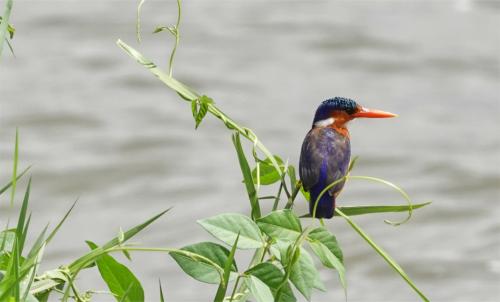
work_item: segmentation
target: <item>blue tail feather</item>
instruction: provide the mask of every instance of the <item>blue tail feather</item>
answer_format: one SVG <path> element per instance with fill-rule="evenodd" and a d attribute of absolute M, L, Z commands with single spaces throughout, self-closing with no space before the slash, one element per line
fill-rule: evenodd
<path fill-rule="evenodd" d="M 309 209 L 311 216 L 318 218 L 332 218 L 334 214 L 335 204 L 335 197 L 330 195 L 328 192 L 325 192 L 318 202 L 316 209 L 316 214 L 314 211 L 315 202 L 321 191 L 322 190 L 314 190 L 317 188 L 313 188 L 310 195 L 311 199 L 309 205 Z"/>
<path fill-rule="evenodd" d="M 311 217 L 322 218 L 332 218 L 334 214 L 335 204 L 335 197 L 330 195 L 329 192 L 325 192 L 321 197 L 316 208 L 316 212 L 314 213 L 315 202 L 320 194 L 321 194 L 322 190 L 328 186 L 326 179 L 327 179 L 326 175 L 327 171 L 326 161 L 323 161 L 320 171 L 319 180 L 317 184 L 311 188 L 310 193 L 311 200 L 309 204 Z"/>

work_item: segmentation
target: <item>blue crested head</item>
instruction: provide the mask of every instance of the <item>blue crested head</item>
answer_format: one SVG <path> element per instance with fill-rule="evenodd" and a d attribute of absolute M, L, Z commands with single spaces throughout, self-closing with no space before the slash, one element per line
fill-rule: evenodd
<path fill-rule="evenodd" d="M 332 112 L 337 111 L 343 111 L 350 115 L 356 113 L 358 110 L 358 104 L 353 100 L 348 98 L 340 97 L 333 97 L 335 98 L 328 99 L 322 102 L 317 109 L 315 115 L 313 123 L 330 118 L 332 114 Z"/>

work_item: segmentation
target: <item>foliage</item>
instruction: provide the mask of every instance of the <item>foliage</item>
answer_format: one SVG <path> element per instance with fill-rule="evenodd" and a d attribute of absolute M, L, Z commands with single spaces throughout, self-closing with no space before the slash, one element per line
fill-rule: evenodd
<path fill-rule="evenodd" d="M 9 20 L 11 13 L 13 5 L 13 0 L 5 0 L 4 3 L 4 7 L 3 14 L 0 18 L 0 60 L 3 49 L 3 46 L 4 42 L 7 43 L 12 53 L 14 53 L 11 45 L 9 41 L 9 39 L 13 39 L 15 33 L 15 29 L 10 23 L 9 25 Z"/>
<path fill-rule="evenodd" d="M 160 26 L 154 32 L 168 31 L 175 36 L 175 44 L 169 58 L 168 73 L 162 70 L 136 50 L 120 40 L 118 45 L 191 105 L 191 110 L 197 129 L 208 113 L 222 121 L 232 134 L 236 155 L 250 204 L 250 212 L 248 216 L 238 213 L 225 213 L 199 220 L 199 225 L 220 242 L 199 242 L 181 248 L 145 247 L 128 244 L 129 240 L 165 214 L 167 210 L 124 232 L 120 231 L 118 235 L 102 245 L 86 241 L 91 250 L 69 264 L 42 273 L 39 268 L 45 249 L 69 215 L 75 204 L 68 211 L 56 226 L 47 235 L 48 227 L 40 230 L 30 249 L 25 248 L 31 217 L 28 208 L 30 199 L 31 179 L 27 182 L 15 228 L 6 227 L 0 234 L 0 301 L 45 301 L 56 295 L 62 300 L 88 301 L 98 292 L 91 290 L 81 292 L 76 284 L 80 271 L 90 269 L 97 271 L 109 289 L 107 293 L 119 301 L 143 301 L 147 299 L 141 283 L 128 267 L 114 258 L 112 253 L 124 253 L 129 260 L 133 252 L 157 252 L 169 254 L 185 273 L 198 281 L 217 285 L 214 301 L 243 301 L 252 298 L 256 301 L 270 301 L 293 302 L 299 293 L 308 300 L 312 299 L 315 290 L 325 290 L 325 286 L 320 278 L 313 255 L 323 267 L 334 271 L 346 293 L 347 289 L 344 256 L 337 238 L 324 226 L 315 225 L 318 220 L 305 219 L 306 215 L 299 217 L 294 210 L 294 205 L 301 193 L 307 203 L 309 198 L 296 177 L 295 167 L 269 151 L 252 130 L 238 124 L 219 109 L 211 98 L 196 92 L 173 77 L 173 61 L 179 41 L 179 28 L 181 17 L 181 0 L 177 0 L 178 16 L 175 26 Z M 385 221 L 396 226 L 409 220 L 413 211 L 429 203 L 414 204 L 403 190 L 389 182 L 371 177 L 349 175 L 355 164 L 356 157 L 352 162 L 345 180 L 356 179 L 375 181 L 389 186 L 398 191 L 407 201 L 406 205 L 357 206 L 337 208 L 335 217 L 342 217 L 420 296 L 424 301 L 428 301 L 399 265 L 364 232 L 349 216 L 377 213 L 408 211 L 408 217 L 400 222 Z M 19 135 L 16 131 L 13 161 L 13 171 L 11 181 L 0 190 L 1 195 L 11 188 L 11 205 L 15 203 L 18 181 L 29 168 L 18 174 Z M 253 257 L 247 266 L 237 263 L 236 254 L 245 251 L 253 251 Z M 9 30 L 8 22 L 9 9 L 0 23 L 0 44 Z M 260 196 L 260 186 L 274 186 L 276 194 L 269 196 Z M 273 200 L 272 210 L 266 213 L 261 207 L 261 200 Z M 251 160 L 247 157 L 242 137 L 250 142 Z M 138 5 L 137 35 L 140 42 L 140 27 L 139 16 L 143 0 Z M 161 283 L 159 287 L 161 302 L 165 299 Z"/>

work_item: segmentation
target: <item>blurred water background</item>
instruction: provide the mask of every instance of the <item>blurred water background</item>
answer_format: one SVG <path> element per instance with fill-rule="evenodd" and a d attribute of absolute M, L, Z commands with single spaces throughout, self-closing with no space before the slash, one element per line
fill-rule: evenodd
<path fill-rule="evenodd" d="M 500 99 L 500 6 L 498 1 L 193 1 L 184 2 L 181 45 L 175 62 L 174 74 L 199 91 L 214 98 L 221 108 L 240 123 L 253 129 L 271 150 L 297 165 L 300 147 L 319 101 L 332 96 L 348 96 L 367 106 L 399 113 L 400 118 L 388 120 L 359 120 L 350 124 L 353 154 L 361 156 L 354 174 L 383 177 L 404 187 L 417 202 L 433 200 L 432 206 L 415 212 L 411 222 L 397 228 L 383 224 L 383 218 L 400 219 L 405 215 L 377 215 L 355 218 L 400 264 L 432 301 L 497 301 L 500 296 L 500 137 L 499 133 Z M 33 164 L 32 212 L 35 230 L 49 221 L 54 225 L 76 198 L 80 198 L 76 209 L 46 252 L 44 270 L 65 264 L 87 251 L 84 238 L 102 243 L 118 233 L 119 227 L 128 228 L 173 205 L 173 210 L 134 241 L 149 245 L 177 247 L 211 238 L 194 221 L 223 212 L 249 212 L 249 208 L 229 133 L 218 120 L 208 117 L 196 132 L 188 105 L 114 45 L 118 37 L 136 47 L 134 32 L 136 1 L 15 1 L 12 19 L 17 31 L 13 44 L 17 58 L 5 51 L 0 70 L 0 158 L 2 183 L 10 177 L 14 130 L 19 126 L 22 166 Z M 349 301 L 418 301 L 418 297 L 379 256 L 339 218 L 327 222 L 343 247 L 348 275 Z M 168 301 L 208 301 L 217 289 L 190 279 L 167 255 L 135 254 L 133 269 L 145 286 L 148 302 L 158 298 L 157 280 L 161 277 Z M 143 11 L 144 38 L 140 50 L 159 65 L 166 67 L 172 39 L 168 33 L 150 35 L 155 26 L 174 24 L 176 13 L 175 1 L 147 1 Z M 338 202 L 343 205 L 389 203 L 404 203 L 397 194 L 376 184 L 354 181 L 349 184 Z M 344 301 L 335 272 L 321 271 L 329 291 L 314 293 L 316 301 Z M 79 279 L 80 289 L 106 289 L 95 273 L 86 273 Z M 8 195 L 3 195 L 0 211 L 8 211 Z M 305 201 L 299 200 L 297 211 L 306 213 Z M 95 301 L 111 301 L 109 296 L 100 296 Z"/>

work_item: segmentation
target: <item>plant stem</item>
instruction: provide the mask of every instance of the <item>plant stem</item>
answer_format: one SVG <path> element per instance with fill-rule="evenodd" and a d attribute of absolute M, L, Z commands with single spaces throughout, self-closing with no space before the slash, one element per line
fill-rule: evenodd
<path fill-rule="evenodd" d="M 336 213 L 343 217 L 348 223 L 367 243 L 387 262 L 407 283 L 422 299 L 424 301 L 429 302 L 428 298 L 420 291 L 409 277 L 399 265 L 381 248 L 352 220 L 340 210 L 337 208 L 335 208 Z"/>
<path fill-rule="evenodd" d="M 261 255 L 260 262 L 258 263 L 262 263 L 265 257 L 265 256 L 269 249 L 271 245 L 272 240 L 270 237 L 266 242 L 264 248 L 264 249 L 262 253 L 262 257 Z"/>
<path fill-rule="evenodd" d="M 238 275 L 237 280 L 236 278 L 235 284 L 232 291 L 229 302 L 232 302 L 236 293 L 237 288 L 239 283 L 239 281 L 241 277 L 241 275 Z"/>
<path fill-rule="evenodd" d="M 283 188 L 283 183 L 280 183 L 279 190 L 278 188 L 278 193 L 275 199 L 275 201 L 273 205 L 272 211 L 276 211 L 280 200 L 280 196 Z"/>
<path fill-rule="evenodd" d="M 285 209 L 291 209 L 293 206 L 295 200 L 302 185 L 301 182 L 298 182 L 295 187 L 293 192 L 292 193 L 291 197 L 289 198 L 287 203 L 285 207 Z"/>
<path fill-rule="evenodd" d="M 178 12 L 177 19 L 175 27 L 175 43 L 170 56 L 169 61 L 169 76 L 172 77 L 173 67 L 173 63 L 177 48 L 179 44 L 180 40 L 180 36 L 179 27 L 181 19 L 181 0 L 177 0 Z"/>
<path fill-rule="evenodd" d="M 153 62 L 146 58 L 139 52 L 119 39 L 116 44 L 125 51 L 139 63 L 145 67 L 165 84 L 175 91 L 185 100 L 190 102 L 199 98 L 201 96 L 189 87 L 170 76 L 157 67 Z M 278 163 L 271 152 L 259 141 L 257 136 L 253 132 L 253 131 L 245 127 L 239 125 L 215 106 L 215 104 L 210 103 L 208 106 L 208 111 L 223 122 L 229 129 L 233 129 L 239 132 L 243 136 L 252 142 L 256 148 L 258 148 L 265 156 L 269 158 L 273 166 L 281 177 L 283 174 Z"/>

